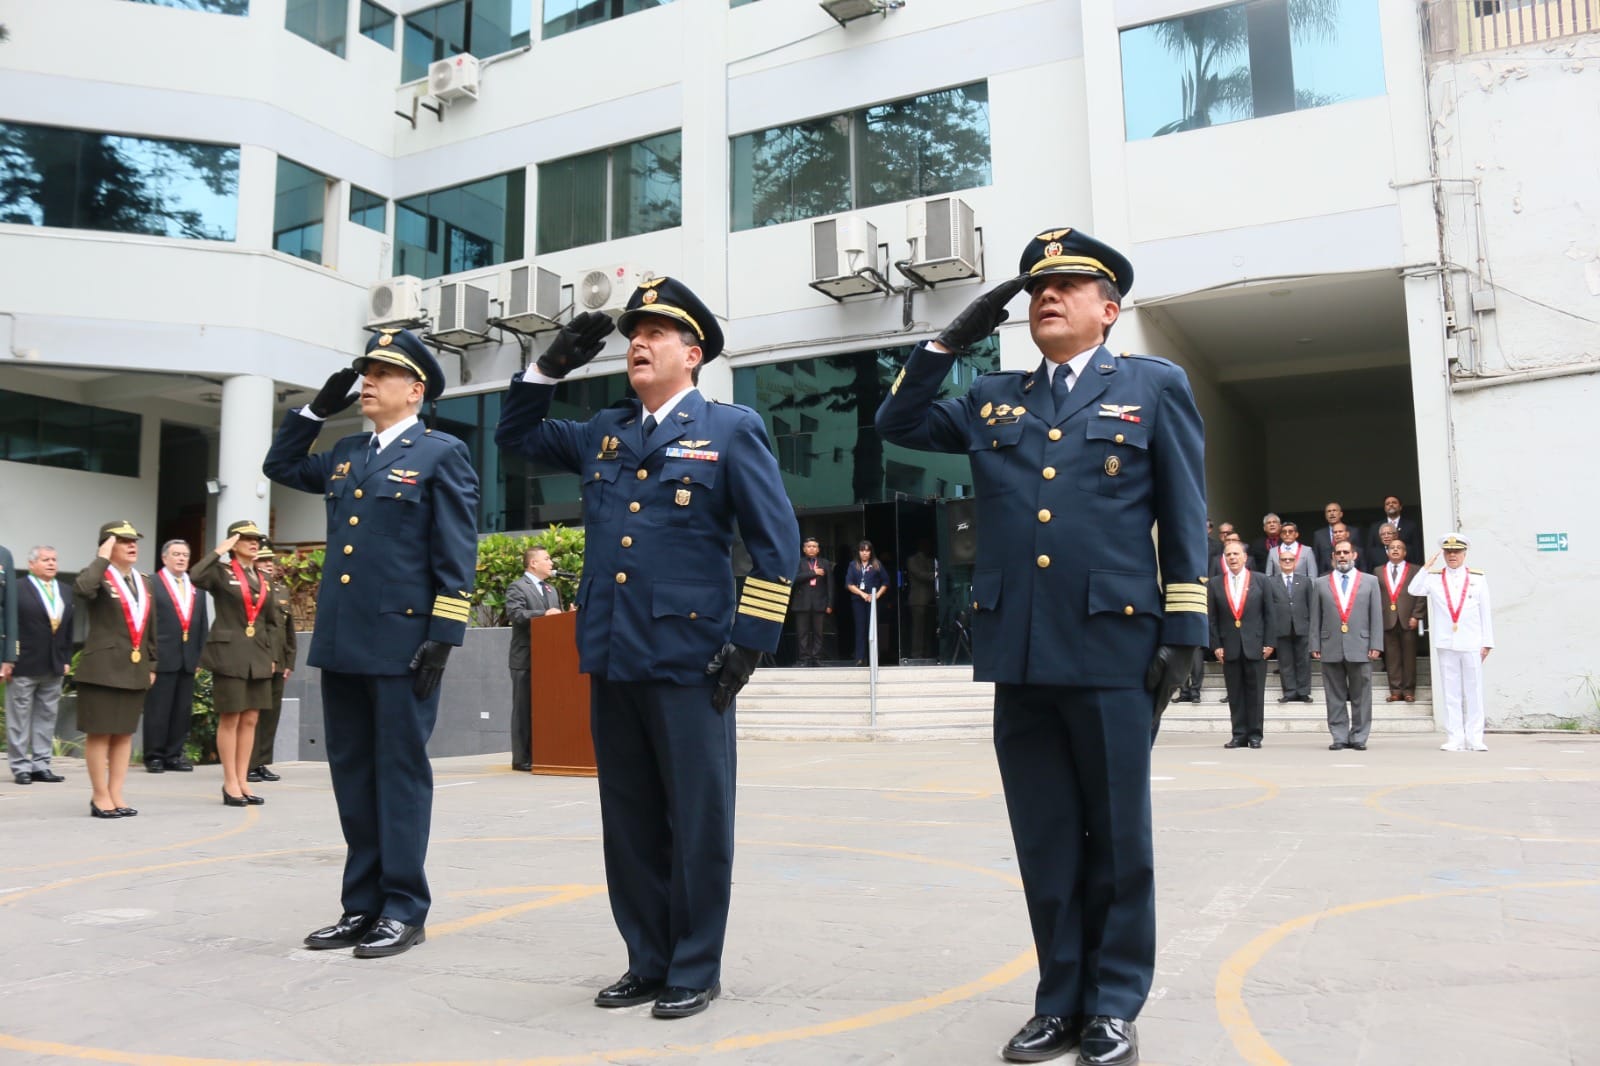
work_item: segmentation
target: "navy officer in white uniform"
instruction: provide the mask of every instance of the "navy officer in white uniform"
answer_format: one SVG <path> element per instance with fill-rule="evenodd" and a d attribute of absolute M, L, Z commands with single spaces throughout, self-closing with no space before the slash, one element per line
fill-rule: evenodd
<path fill-rule="evenodd" d="M 973 589 L 975 680 L 995 682 L 994 739 L 1041 971 L 1033 1016 L 1001 1050 L 1009 1061 L 1043 1061 L 1076 1049 L 1087 1066 L 1129 1066 L 1139 1060 L 1134 1023 L 1152 984 L 1155 953 L 1155 906 L 1149 777 L 1153 726 L 1207 636 L 1203 428 L 1185 373 L 1163 358 L 1111 354 L 1103 343 L 1133 282 L 1132 265 L 1120 253 L 1080 231 L 1059 228 L 1038 234 L 1023 251 L 1019 275 L 977 299 L 934 341 L 916 347 L 876 417 L 884 440 L 907 447 L 970 455 L 979 522 Z M 984 374 L 958 399 L 936 398 L 956 359 L 1006 319 L 1005 303 L 1027 288 L 1030 334 L 1043 357 L 1035 369 Z"/>
<path fill-rule="evenodd" d="M 761 417 L 747 407 L 707 401 L 695 388 L 700 366 L 721 353 L 724 339 L 716 319 L 687 286 L 672 278 L 655 278 L 636 288 L 616 326 L 628 339 L 627 372 L 635 395 L 583 422 L 546 419 L 559 380 L 597 355 L 613 326 L 603 313 L 583 313 L 562 329 L 534 367 L 512 380 L 495 436 L 500 448 L 577 473 L 582 480 L 585 563 L 577 596 L 580 669 L 591 677 L 591 725 L 598 770 L 608 888 L 613 914 L 628 951 L 628 971 L 594 999 L 601 1008 L 653 1002 L 653 1015 L 672 1019 L 699 1013 L 717 996 L 731 888 L 735 775 L 734 699 L 761 655 L 777 648 L 798 562 L 799 530 Z M 736 521 L 753 568 L 737 589 L 731 555 Z"/>

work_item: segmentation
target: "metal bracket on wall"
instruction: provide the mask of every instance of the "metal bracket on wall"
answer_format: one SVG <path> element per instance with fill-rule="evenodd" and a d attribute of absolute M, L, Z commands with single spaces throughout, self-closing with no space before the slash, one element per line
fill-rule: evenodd
<path fill-rule="evenodd" d="M 412 108 L 409 114 L 398 110 L 394 111 L 395 115 L 409 122 L 412 129 L 416 129 L 419 108 L 429 111 L 435 114 L 437 121 L 442 123 L 444 109 L 442 105 L 435 105 L 422 102 L 421 94 L 412 96 Z"/>

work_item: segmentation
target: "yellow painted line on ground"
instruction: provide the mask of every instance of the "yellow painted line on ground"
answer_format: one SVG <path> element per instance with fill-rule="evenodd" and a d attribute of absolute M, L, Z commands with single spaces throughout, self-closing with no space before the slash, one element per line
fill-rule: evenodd
<path fill-rule="evenodd" d="M 1345 904 L 1289 920 L 1259 935 L 1229 957 L 1219 970 L 1215 985 L 1215 1003 L 1220 1022 L 1249 1066 L 1289 1066 L 1288 1062 L 1265 1038 L 1256 1026 L 1244 1002 L 1244 984 L 1250 972 L 1271 949 L 1288 937 L 1327 919 L 1400 905 L 1444 899 L 1505 892 L 1600 887 L 1600 880 L 1572 880 L 1500 885 L 1446 890 L 1432 893 L 1416 893 Z"/>
<path fill-rule="evenodd" d="M 252 806 L 246 810 L 243 822 L 233 828 L 211 835 L 133 851 L 103 854 L 15 868 L 11 872 L 21 874 L 89 863 L 103 863 L 125 860 L 172 850 L 187 849 L 225 839 L 245 832 L 258 824 L 261 816 L 259 806 Z"/>
<path fill-rule="evenodd" d="M 1579 844 L 1600 844 L 1600 838 L 1586 837 L 1559 837 L 1528 835 L 1513 829 L 1454 822 L 1402 811 L 1385 805 L 1383 801 L 1395 793 L 1427 787 L 1460 784 L 1501 784 L 1526 782 L 1510 782 L 1502 778 L 1473 782 L 1451 780 L 1439 781 L 1425 781 L 1394 785 L 1378 789 L 1366 796 L 1363 802 L 1368 807 L 1378 812 L 1422 824 L 1468 832 L 1507 837 L 1528 842 Z M 1584 783 L 1585 778 L 1554 783 Z"/>
<path fill-rule="evenodd" d="M 1243 801 L 1217 806 L 1172 811 L 1167 813 L 1186 815 L 1211 814 L 1241 809 L 1265 803 L 1277 798 L 1282 790 L 1279 784 L 1270 780 L 1230 771 L 1210 770 L 1185 768 L 1174 773 L 1190 773 L 1239 780 L 1262 789 L 1262 794 Z M 1191 791 L 1181 789 L 1161 791 Z"/>
<path fill-rule="evenodd" d="M 444 936 L 538 909 L 576 901 L 606 892 L 605 884 L 568 886 L 548 896 L 482 912 L 450 921 L 428 926 L 427 932 L 430 937 Z"/>

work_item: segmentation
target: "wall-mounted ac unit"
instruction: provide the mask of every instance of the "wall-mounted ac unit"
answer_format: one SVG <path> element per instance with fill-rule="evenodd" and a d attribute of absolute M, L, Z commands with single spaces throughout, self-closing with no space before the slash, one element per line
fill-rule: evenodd
<path fill-rule="evenodd" d="M 428 334 L 431 338 L 452 346 L 465 346 L 484 341 L 488 339 L 490 291 L 479 284 L 464 282 L 441 283 L 438 290 L 438 310 Z"/>
<path fill-rule="evenodd" d="M 812 233 L 813 257 L 813 279 L 810 286 L 836 299 L 843 297 L 887 290 L 880 268 L 876 227 L 859 216 L 842 216 L 814 222 Z"/>
<path fill-rule="evenodd" d="M 625 264 L 580 271 L 575 289 L 575 311 L 602 311 L 615 317 L 621 315 L 629 299 L 640 283 L 652 276 L 649 272 L 634 266 Z"/>
<path fill-rule="evenodd" d="M 438 100 L 477 99 L 479 94 L 480 60 L 467 52 L 449 58 L 438 60 L 430 64 L 428 72 L 428 92 Z"/>
<path fill-rule="evenodd" d="M 421 281 L 417 276 L 401 275 L 378 282 L 369 288 L 367 300 L 367 327 L 372 328 L 408 327 L 418 323 L 424 318 Z"/>
<path fill-rule="evenodd" d="M 900 270 L 920 283 L 929 284 L 980 276 L 980 268 L 974 212 L 966 202 L 954 197 L 941 197 L 907 204 L 907 238 L 910 245 L 910 255 Z"/>
<path fill-rule="evenodd" d="M 506 277 L 506 301 L 498 324 L 518 333 L 530 334 L 559 329 L 561 324 L 557 317 L 561 309 L 561 279 L 554 272 L 529 264 L 511 268 Z"/>

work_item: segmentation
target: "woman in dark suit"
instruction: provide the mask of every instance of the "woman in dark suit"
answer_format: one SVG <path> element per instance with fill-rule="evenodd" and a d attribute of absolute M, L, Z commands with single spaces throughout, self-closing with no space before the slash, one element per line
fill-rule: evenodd
<path fill-rule="evenodd" d="M 247 782 L 259 711 L 271 705 L 274 674 L 271 587 L 256 571 L 255 564 L 264 535 L 251 520 L 241 520 L 229 525 L 227 538 L 211 553 L 207 553 L 190 572 L 195 586 L 212 594 L 216 614 L 199 664 L 213 672 L 213 702 L 218 715 L 217 748 L 224 774 L 222 802 L 227 806 L 264 805 L 265 799 L 250 793 Z"/>
<path fill-rule="evenodd" d="M 883 595 L 888 585 L 888 572 L 876 558 L 871 541 L 863 540 L 858 544 L 858 558 L 848 565 L 846 577 L 846 587 L 852 598 L 855 626 L 855 657 L 857 667 L 866 664 L 872 604 Z"/>
<path fill-rule="evenodd" d="M 91 816 L 99 818 L 135 817 L 139 811 L 126 805 L 123 794 L 132 748 L 132 734 L 137 729 L 148 688 L 154 683 L 157 640 L 153 585 L 135 569 L 140 535 L 127 520 L 102 525 L 98 557 L 77 576 L 74 586 L 76 609 L 87 617 L 87 633 L 75 676 L 78 726 L 85 732 L 85 764 L 92 785 Z"/>

